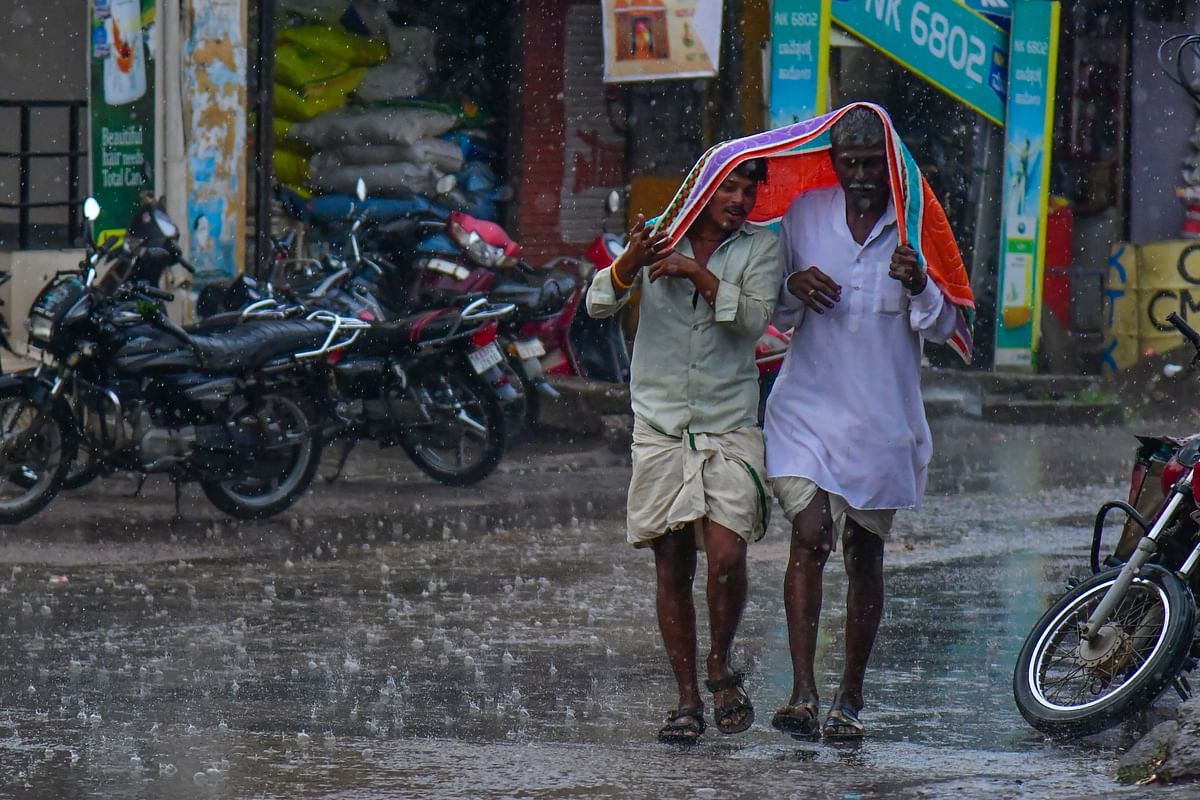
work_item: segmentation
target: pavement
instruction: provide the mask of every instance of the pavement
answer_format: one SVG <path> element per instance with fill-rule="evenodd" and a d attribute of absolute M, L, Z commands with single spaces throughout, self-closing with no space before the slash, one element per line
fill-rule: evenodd
<path fill-rule="evenodd" d="M 621 540 L 628 461 L 597 438 L 542 437 L 515 451 L 492 477 L 464 491 L 435 486 L 394 451 L 357 450 L 342 481 L 314 487 L 292 513 L 250 526 L 221 519 L 194 489 L 187 490 L 183 523 L 174 524 L 170 484 L 153 482 L 134 500 L 125 479 L 110 479 L 61 498 L 35 519 L 0 534 L 0 797 L 158 800 L 259 797 L 452 798 L 794 797 L 806 800 L 1143 797 L 1145 789 L 1115 783 L 1117 757 L 1139 731 L 1137 724 L 1081 743 L 1050 742 L 1023 723 L 1010 695 L 1013 660 L 1033 621 L 1086 562 L 1092 512 L 1101 501 L 1123 496 L 1133 440 L 1123 427 L 1014 426 L 955 416 L 933 420 L 935 450 L 925 508 L 900 515 L 887 545 L 888 603 L 868 682 L 870 738 L 861 743 L 795 742 L 767 724 L 791 682 L 780 588 L 789 553 L 786 523 L 776 513 L 766 537 L 750 549 L 751 597 L 733 654 L 758 709 L 756 725 L 739 737 L 711 733 L 691 752 L 654 744 L 654 733 L 675 699 L 653 614 L 654 560 Z M 826 703 L 840 672 L 845 580 L 836 556 L 827 570 L 826 608 L 818 643 L 818 678 Z M 1156 787 L 1155 798 L 1191 798 L 1195 787 Z M 702 576 L 697 577 L 697 624 L 707 632 Z"/>

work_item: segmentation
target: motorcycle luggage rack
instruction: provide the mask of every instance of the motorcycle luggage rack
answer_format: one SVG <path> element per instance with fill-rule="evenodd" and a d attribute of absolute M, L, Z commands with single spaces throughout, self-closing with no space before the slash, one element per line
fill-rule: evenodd
<path fill-rule="evenodd" d="M 471 302 L 459 312 L 459 318 L 451 329 L 444 335 L 436 339 L 425 340 L 416 344 L 417 350 L 424 350 L 435 347 L 454 339 L 460 335 L 460 331 L 464 322 L 481 322 L 504 317 L 510 315 L 516 310 L 516 306 L 512 304 L 495 304 L 484 310 L 476 310 L 489 305 L 487 298 L 480 298 Z"/>
<path fill-rule="evenodd" d="M 358 319 L 340 316 L 324 310 L 317 310 L 305 317 L 309 321 L 326 323 L 330 325 L 329 332 L 323 344 L 316 350 L 295 353 L 294 357 L 298 360 L 320 357 L 334 350 L 344 349 L 354 343 L 359 337 L 363 329 L 370 327 L 370 323 Z M 350 335 L 343 341 L 339 342 L 334 341 L 342 330 L 351 331 Z"/>

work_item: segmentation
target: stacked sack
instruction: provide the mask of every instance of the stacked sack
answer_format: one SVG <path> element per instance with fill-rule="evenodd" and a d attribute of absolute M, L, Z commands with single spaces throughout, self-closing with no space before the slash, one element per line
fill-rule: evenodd
<path fill-rule="evenodd" d="M 311 154 L 302 143 L 287 135 L 296 122 L 308 121 L 345 106 L 350 95 L 364 79 L 369 66 L 381 63 L 388 57 L 387 44 L 382 41 L 354 35 L 332 25 L 307 25 L 285 29 L 281 32 L 275 58 L 274 121 L 275 152 L 274 166 L 278 182 L 306 194 L 310 175 L 308 161 Z"/>
<path fill-rule="evenodd" d="M 297 197 L 280 199 L 293 208 L 316 195 L 352 194 L 357 180 L 363 178 L 372 196 L 436 195 L 437 180 L 450 173 L 458 177 L 458 189 L 436 200 L 480 217 L 495 219 L 501 192 L 498 179 L 487 164 L 497 156 L 483 131 L 459 126 L 479 123 L 483 114 L 471 104 L 443 104 L 430 99 L 437 74 L 435 33 L 428 27 L 395 25 L 382 11 L 372 18 L 355 17 L 347 25 L 368 35 L 348 32 L 336 9 L 348 7 L 337 0 L 305 0 L 300 4 L 287 0 L 283 7 L 296 14 L 314 3 L 305 25 L 282 28 L 276 53 L 275 120 L 275 172 L 282 193 Z"/>

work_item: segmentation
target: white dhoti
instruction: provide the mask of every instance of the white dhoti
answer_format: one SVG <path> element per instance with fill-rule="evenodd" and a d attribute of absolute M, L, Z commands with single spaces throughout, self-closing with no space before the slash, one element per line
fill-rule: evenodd
<path fill-rule="evenodd" d="M 705 518 L 734 532 L 747 541 L 756 541 L 764 535 L 769 516 L 769 496 L 765 481 L 765 449 L 761 430 L 756 427 L 745 427 L 721 434 L 703 434 L 684 431 L 681 436 L 670 436 L 659 431 L 640 418 L 635 419 L 632 452 L 633 470 L 628 496 L 627 519 L 628 541 L 635 546 L 647 546 L 655 539 Z M 697 547 L 704 547 L 702 526 L 696 525 Z"/>

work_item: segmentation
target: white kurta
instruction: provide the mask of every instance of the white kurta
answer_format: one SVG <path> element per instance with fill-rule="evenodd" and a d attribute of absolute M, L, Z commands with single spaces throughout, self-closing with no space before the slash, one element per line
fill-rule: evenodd
<path fill-rule="evenodd" d="M 891 206 L 862 246 L 855 242 L 846 221 L 844 192 L 838 187 L 803 194 L 791 205 L 780 226 L 785 275 L 774 320 L 779 328 L 797 327 L 766 408 L 765 427 L 768 476 L 805 476 L 859 509 L 916 508 L 923 498 L 932 445 L 920 391 L 922 339 L 943 343 L 954 333 L 957 312 L 931 279 L 917 296 L 888 275 L 890 258 L 898 243 L 896 216 Z M 811 312 L 785 288 L 788 275 L 816 265 L 842 287 L 841 301 L 821 315 Z"/>

